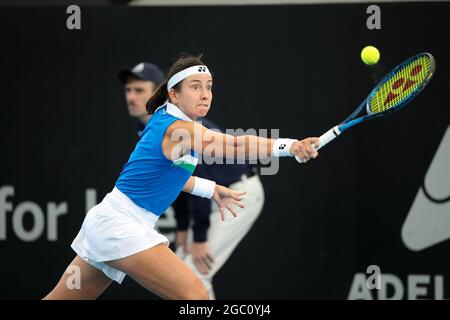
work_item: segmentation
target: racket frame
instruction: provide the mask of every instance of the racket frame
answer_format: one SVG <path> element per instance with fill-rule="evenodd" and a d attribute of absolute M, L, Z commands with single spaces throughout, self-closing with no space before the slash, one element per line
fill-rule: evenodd
<path fill-rule="evenodd" d="M 320 145 L 316 150 L 318 150 L 339 136 L 341 133 L 354 126 L 365 121 L 384 116 L 394 111 L 398 111 L 405 106 L 419 94 L 429 82 L 434 74 L 436 65 L 434 57 L 430 53 L 422 52 L 409 58 L 398 65 L 386 75 L 360 104 L 345 120 L 338 125 L 332 128 L 319 137 Z M 372 113 L 369 108 L 370 106 L 370 102 L 381 86 L 388 81 L 397 70 L 424 55 L 428 56 L 431 62 L 431 63 L 428 73 L 425 78 L 416 89 L 413 90 L 408 96 L 392 107 L 382 112 Z M 366 115 L 355 118 L 364 110 L 366 111 Z M 296 160 L 301 163 L 305 162 L 297 156 L 295 156 Z"/>

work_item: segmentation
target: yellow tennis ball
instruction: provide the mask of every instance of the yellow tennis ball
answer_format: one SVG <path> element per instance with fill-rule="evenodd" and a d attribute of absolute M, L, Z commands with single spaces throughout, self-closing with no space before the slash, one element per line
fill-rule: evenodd
<path fill-rule="evenodd" d="M 377 48 L 373 46 L 365 46 L 361 52 L 361 58 L 364 63 L 368 65 L 372 65 L 375 64 L 379 61 L 380 55 L 380 54 Z"/>

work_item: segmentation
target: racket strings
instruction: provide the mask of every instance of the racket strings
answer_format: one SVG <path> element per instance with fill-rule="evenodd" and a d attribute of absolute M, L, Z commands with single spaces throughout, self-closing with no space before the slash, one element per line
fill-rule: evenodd
<path fill-rule="evenodd" d="M 392 74 L 390 78 L 385 81 L 373 95 L 369 105 L 370 111 L 372 113 L 379 113 L 387 110 L 400 104 L 410 96 L 416 89 L 420 87 L 429 74 L 432 62 L 428 56 L 420 56 L 420 57 L 401 67 Z"/>

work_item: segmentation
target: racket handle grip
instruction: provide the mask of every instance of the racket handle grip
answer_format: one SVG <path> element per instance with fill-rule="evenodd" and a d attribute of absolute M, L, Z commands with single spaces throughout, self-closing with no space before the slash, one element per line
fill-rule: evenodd
<path fill-rule="evenodd" d="M 320 149 L 333 140 L 342 133 L 340 131 L 338 126 L 335 126 L 319 137 L 319 142 L 320 144 L 318 148 L 315 148 L 316 151 Z M 297 156 L 295 156 L 296 160 L 300 163 L 306 163 L 302 159 Z"/>

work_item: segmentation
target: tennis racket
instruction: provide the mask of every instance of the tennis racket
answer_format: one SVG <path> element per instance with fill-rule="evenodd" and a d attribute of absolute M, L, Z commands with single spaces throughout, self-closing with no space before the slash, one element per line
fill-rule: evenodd
<path fill-rule="evenodd" d="M 320 145 L 316 150 L 318 150 L 336 138 L 346 130 L 360 123 L 376 118 L 387 115 L 404 107 L 418 95 L 423 90 L 430 80 L 434 73 L 435 69 L 435 58 L 429 53 L 420 53 L 406 60 L 395 68 L 387 75 L 382 80 L 372 91 L 364 101 L 340 124 L 335 126 L 319 137 Z M 306 162 L 297 156 L 295 156 L 296 160 L 301 163 Z"/>

